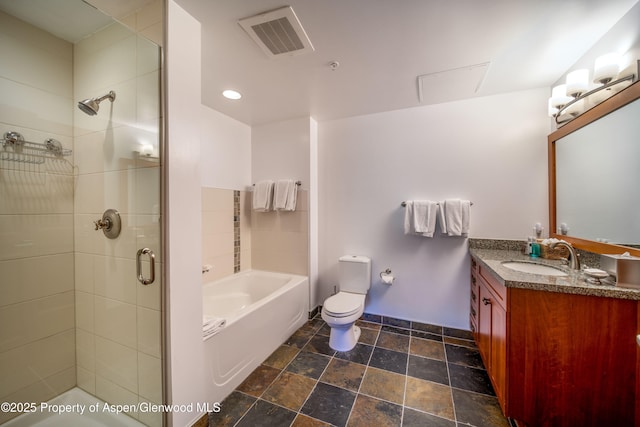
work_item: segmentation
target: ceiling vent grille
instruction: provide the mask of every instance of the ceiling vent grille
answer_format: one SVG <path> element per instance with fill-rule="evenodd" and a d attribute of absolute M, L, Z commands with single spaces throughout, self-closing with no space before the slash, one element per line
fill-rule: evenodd
<path fill-rule="evenodd" d="M 298 55 L 308 52 L 312 52 L 314 49 L 307 35 L 293 10 L 290 6 L 288 6 L 239 20 L 240 25 L 247 33 L 261 48 L 268 56 L 273 58 L 277 57 Z"/>

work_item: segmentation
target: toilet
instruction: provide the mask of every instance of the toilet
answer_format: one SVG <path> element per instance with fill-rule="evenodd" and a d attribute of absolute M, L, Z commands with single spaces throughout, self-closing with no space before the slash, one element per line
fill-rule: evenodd
<path fill-rule="evenodd" d="M 364 313 L 365 298 L 371 284 L 371 259 L 365 256 L 357 256 L 347 255 L 339 258 L 339 292 L 326 299 L 322 308 L 321 317 L 331 328 L 329 345 L 333 349 L 339 351 L 348 351 L 354 348 L 360 335 L 360 328 L 355 325 L 356 320 Z"/>

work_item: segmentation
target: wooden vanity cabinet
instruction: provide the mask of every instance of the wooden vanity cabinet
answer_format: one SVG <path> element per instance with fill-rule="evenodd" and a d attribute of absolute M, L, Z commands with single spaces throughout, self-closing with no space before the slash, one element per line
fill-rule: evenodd
<path fill-rule="evenodd" d="M 472 276 L 475 280 L 478 298 L 477 305 L 477 331 L 475 335 L 476 341 L 484 363 L 503 411 L 506 412 L 506 390 L 507 386 L 506 375 L 506 340 L 507 324 L 506 297 L 507 293 L 505 287 L 490 277 L 481 265 L 472 262 Z"/>
<path fill-rule="evenodd" d="M 510 389 L 508 411 L 508 416 L 523 421 L 529 426 L 638 426 L 640 421 L 635 419 L 636 404 L 637 346 L 635 340 L 638 328 L 638 301 L 632 300 L 518 289 L 510 289 L 509 298 L 508 372 Z"/>
<path fill-rule="evenodd" d="M 640 356 L 636 342 L 640 320 L 639 301 L 515 288 L 506 288 L 477 261 L 472 266 L 472 275 L 476 280 L 478 304 L 476 341 L 504 414 L 518 421 L 520 426 L 558 426 L 562 427 L 585 426 L 640 426 L 640 418 L 635 417 L 640 401 L 640 386 L 636 385 L 640 378 Z"/>

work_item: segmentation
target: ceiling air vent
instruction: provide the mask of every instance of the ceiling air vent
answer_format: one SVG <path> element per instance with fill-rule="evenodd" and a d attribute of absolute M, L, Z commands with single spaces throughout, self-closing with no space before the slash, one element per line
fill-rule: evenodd
<path fill-rule="evenodd" d="M 238 21 L 240 25 L 247 33 L 261 48 L 268 56 L 273 58 L 285 56 L 291 56 L 313 51 L 314 49 L 303 28 L 293 10 L 289 5 L 278 9 L 250 17 L 242 19 Z"/>
<path fill-rule="evenodd" d="M 482 63 L 423 75 L 417 76 L 418 92 L 418 97 L 421 104 L 434 104 L 470 98 L 476 96 L 481 87 L 490 64 L 490 62 Z"/>

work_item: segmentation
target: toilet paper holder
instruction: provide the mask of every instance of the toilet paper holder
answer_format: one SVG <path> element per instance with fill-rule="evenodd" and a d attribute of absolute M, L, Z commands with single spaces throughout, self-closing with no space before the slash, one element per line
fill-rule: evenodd
<path fill-rule="evenodd" d="M 392 274 L 392 269 L 388 268 L 383 271 L 379 273 L 380 278 L 383 283 L 388 285 L 392 285 L 395 278 Z"/>

